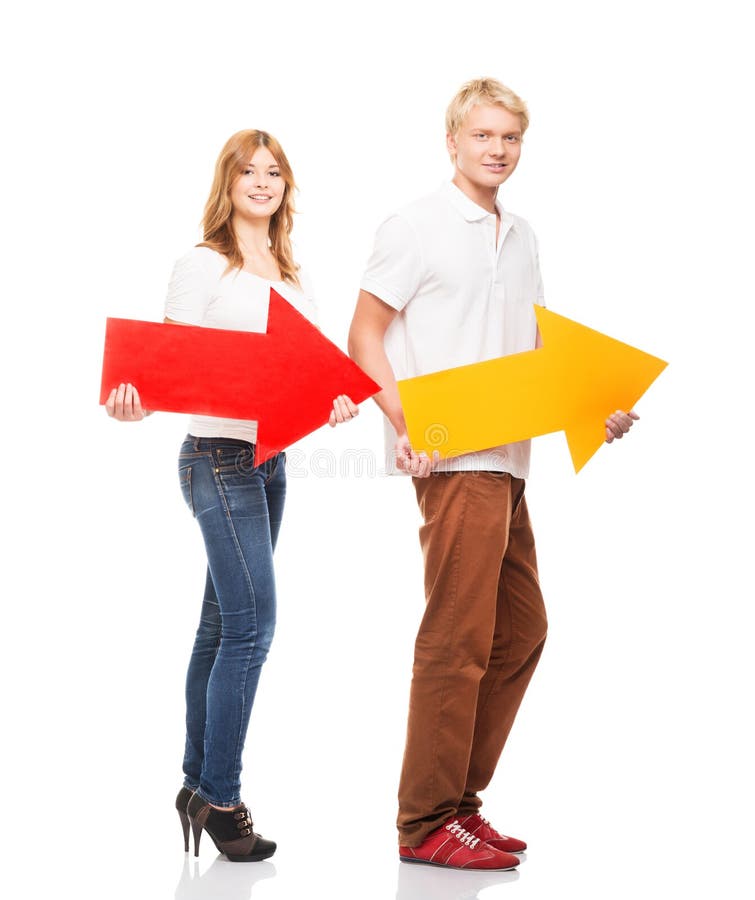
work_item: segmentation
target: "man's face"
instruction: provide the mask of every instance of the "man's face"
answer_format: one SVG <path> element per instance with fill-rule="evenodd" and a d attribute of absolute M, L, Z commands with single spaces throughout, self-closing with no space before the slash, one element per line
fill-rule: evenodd
<path fill-rule="evenodd" d="M 473 196 L 478 192 L 493 193 L 513 173 L 519 160 L 521 150 L 522 128 L 519 116 L 500 106 L 486 105 L 477 105 L 472 108 L 455 135 L 447 135 L 448 150 L 453 156 L 456 170 L 454 181 L 462 190 Z"/>

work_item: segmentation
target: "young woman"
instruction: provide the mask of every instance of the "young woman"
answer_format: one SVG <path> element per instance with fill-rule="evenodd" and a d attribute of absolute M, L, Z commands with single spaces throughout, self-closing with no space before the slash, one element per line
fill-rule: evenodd
<path fill-rule="evenodd" d="M 281 453 L 255 468 L 253 464 L 257 422 L 195 415 L 179 456 L 179 475 L 183 496 L 202 530 L 208 564 L 202 612 L 186 679 L 186 738 L 184 762 L 184 784 L 176 799 L 187 851 L 190 822 L 194 835 L 195 856 L 203 828 L 231 861 L 255 861 L 272 856 L 277 845 L 253 832 L 251 816 L 240 798 L 240 773 L 245 737 L 261 669 L 273 638 L 276 604 L 273 559 L 285 498 L 285 454 Z M 165 322 L 265 332 L 270 286 L 310 319 L 315 315 L 309 285 L 293 258 L 290 237 L 295 186 L 291 168 L 278 142 L 264 131 L 246 130 L 232 136 L 221 151 L 203 219 L 204 240 L 176 263 L 166 301 Z M 109 415 L 121 421 L 139 421 L 148 413 L 142 406 L 136 386 L 122 384 L 112 391 L 105 406 Z M 353 418 L 359 409 L 343 394 L 334 400 L 330 426 Z"/>

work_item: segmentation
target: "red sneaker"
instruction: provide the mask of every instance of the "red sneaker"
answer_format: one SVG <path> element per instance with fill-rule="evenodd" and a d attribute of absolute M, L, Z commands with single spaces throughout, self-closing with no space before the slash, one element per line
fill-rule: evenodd
<path fill-rule="evenodd" d="M 487 820 L 478 814 L 474 814 L 459 819 L 459 824 L 471 834 L 495 849 L 509 853 L 519 853 L 526 850 L 527 844 L 523 841 L 516 838 L 504 835 L 495 830 Z"/>
<path fill-rule="evenodd" d="M 517 857 L 489 846 L 484 841 L 465 830 L 456 818 L 430 833 L 418 847 L 411 848 L 403 846 L 399 846 L 399 854 L 402 861 L 463 869 L 493 870 L 497 871 L 515 868 L 521 862 Z"/>

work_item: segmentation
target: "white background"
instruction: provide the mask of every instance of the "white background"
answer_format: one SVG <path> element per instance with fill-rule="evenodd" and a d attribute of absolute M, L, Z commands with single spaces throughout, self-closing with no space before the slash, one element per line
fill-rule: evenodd
<path fill-rule="evenodd" d="M 21 897 L 388 898 L 556 897 L 751 897 L 752 815 L 751 364 L 746 316 L 752 303 L 752 76 L 744 3 L 655 2 L 381 3 L 74 3 L 28 3 L 4 15 L 0 57 L 5 98 L 2 178 L 4 470 L 4 871 Z M 626 441 L 604 449 L 575 477 L 562 434 L 536 440 L 528 492 L 551 623 L 549 643 L 484 806 L 496 825 L 528 839 L 531 849 L 516 876 L 479 876 L 398 865 L 393 825 L 414 630 L 423 605 L 417 514 L 408 482 L 354 473 L 326 478 L 311 456 L 328 450 L 337 471 L 349 447 L 380 457 L 381 429 L 377 408 L 365 404 L 359 422 L 301 442 L 301 477 L 293 472 L 278 556 L 279 628 L 260 686 L 245 757 L 244 792 L 260 831 L 280 842 L 275 858 L 257 866 L 234 866 L 217 859 L 206 835 L 198 865 L 185 863 L 172 801 L 180 783 L 184 673 L 199 609 L 204 567 L 200 536 L 180 497 L 174 463 L 186 419 L 162 413 L 135 427 L 111 422 L 97 404 L 105 316 L 159 320 L 172 262 L 200 238 L 198 225 L 219 148 L 234 131 L 253 126 L 274 132 L 288 152 L 300 187 L 295 238 L 317 284 L 324 332 L 342 347 L 375 228 L 387 213 L 450 177 L 442 124 L 446 104 L 463 80 L 485 74 L 498 77 L 528 100 L 532 118 L 519 169 L 503 191 L 504 205 L 528 218 L 538 234 L 549 307 L 663 358 L 671 364 L 636 407 L 643 418 Z"/>

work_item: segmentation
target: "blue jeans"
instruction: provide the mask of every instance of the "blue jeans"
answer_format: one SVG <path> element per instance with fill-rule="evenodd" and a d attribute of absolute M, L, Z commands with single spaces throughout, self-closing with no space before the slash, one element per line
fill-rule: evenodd
<path fill-rule="evenodd" d="M 275 627 L 276 606 L 273 555 L 281 521 L 285 497 L 285 454 L 280 454 L 254 468 L 254 444 L 227 438 L 199 438 L 188 435 L 179 455 L 179 477 L 184 498 L 200 526 L 206 548 L 208 567 L 201 615 L 186 679 L 186 740 L 184 762 L 185 786 L 200 793 L 205 800 L 219 807 L 240 804 L 240 776 L 244 743 L 261 669 L 269 651 Z"/>

